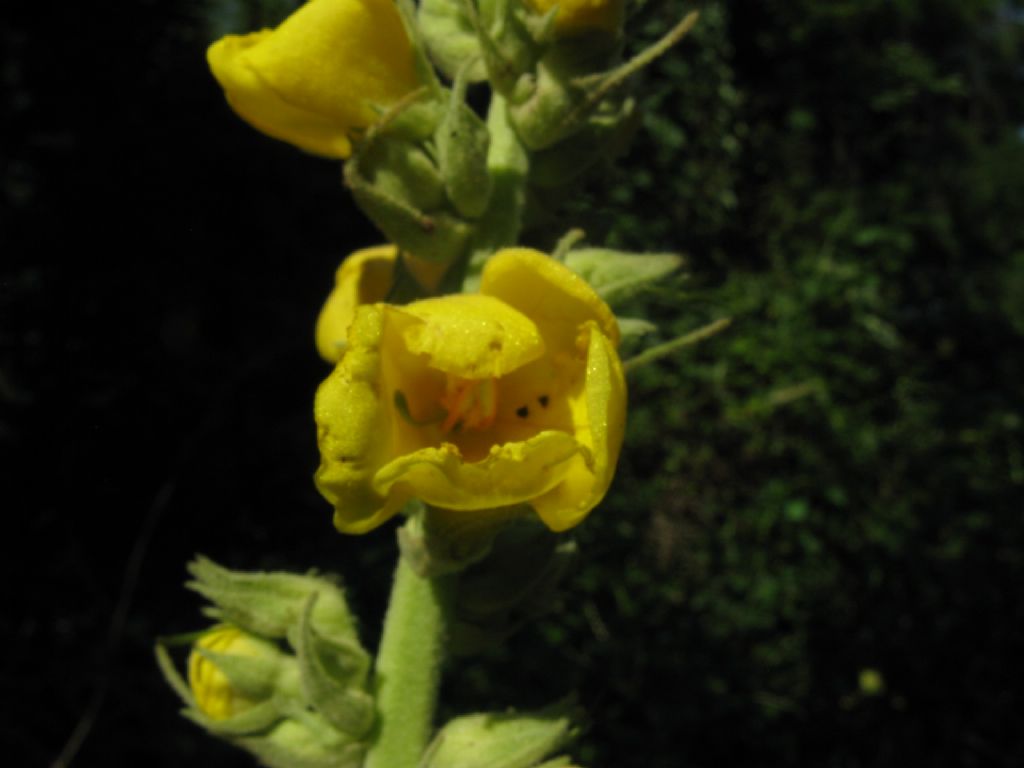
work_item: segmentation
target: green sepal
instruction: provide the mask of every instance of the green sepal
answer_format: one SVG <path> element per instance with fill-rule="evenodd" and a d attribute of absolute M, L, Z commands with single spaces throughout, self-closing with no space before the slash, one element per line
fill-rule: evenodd
<path fill-rule="evenodd" d="M 513 9 L 513 13 L 534 42 L 540 47 L 546 47 L 557 40 L 555 21 L 559 10 L 557 6 L 553 6 L 543 13 L 538 13 L 526 7 L 523 2 L 515 2 Z"/>
<path fill-rule="evenodd" d="M 186 706 L 194 709 L 196 705 L 194 697 L 190 687 L 175 666 L 167 647 L 179 646 L 178 639 L 186 636 L 180 635 L 167 639 L 157 639 L 154 649 L 158 667 L 165 681 L 175 692 Z M 197 638 L 201 636 L 202 632 L 191 633 Z M 191 641 L 187 644 L 191 647 Z"/>
<path fill-rule="evenodd" d="M 564 140 L 534 153 L 531 158 L 530 184 L 542 188 L 558 188 L 572 183 L 589 170 L 600 163 L 609 163 L 626 150 L 640 123 L 641 115 L 632 96 L 621 99 L 609 99 L 602 103 L 594 114 L 589 116 L 579 132 Z"/>
<path fill-rule="evenodd" d="M 468 81 L 465 67 L 457 78 L 451 93 L 448 108 L 438 127 L 435 138 L 438 164 L 448 196 L 456 210 L 461 216 L 471 219 L 479 218 L 488 208 L 491 191 L 491 178 L 488 172 L 488 153 L 490 137 L 486 124 L 465 103 L 466 89 Z"/>
<path fill-rule="evenodd" d="M 374 125 L 367 137 L 379 133 L 385 133 L 390 137 L 400 139 L 413 144 L 425 142 L 431 139 L 444 113 L 446 102 L 443 88 L 435 93 L 429 93 L 424 88 L 405 99 L 398 105 L 381 112 L 381 122 Z"/>
<path fill-rule="evenodd" d="M 555 144 L 581 128 L 589 113 L 584 113 L 574 122 L 569 121 L 568 117 L 577 113 L 577 105 L 581 103 L 584 94 L 572 84 L 571 77 L 562 71 L 557 62 L 545 59 L 539 63 L 534 74 L 520 84 L 518 92 L 510 97 L 510 120 L 523 143 L 530 150 L 537 151 Z"/>
<path fill-rule="evenodd" d="M 214 720 L 198 709 L 194 696 L 188 683 L 179 672 L 169 654 L 164 641 L 158 641 L 155 650 L 158 666 L 166 682 L 174 690 L 185 705 L 182 715 L 214 734 L 228 738 L 265 730 L 283 717 L 277 699 L 273 697 L 258 703 L 238 714 L 224 720 Z M 194 633 L 199 636 L 204 633 Z"/>
<path fill-rule="evenodd" d="M 508 84 L 514 85 L 519 78 L 533 69 L 542 51 L 531 31 L 524 23 L 525 16 L 519 13 L 522 0 L 478 0 L 481 44 L 492 86 L 501 93 Z M 462 0 L 466 5 L 472 4 L 472 0 Z"/>
<path fill-rule="evenodd" d="M 344 178 L 357 204 L 392 243 L 421 259 L 437 261 L 454 261 L 462 254 L 472 230 L 469 224 L 443 209 L 447 204 L 444 181 L 438 169 L 419 146 L 390 137 L 379 136 L 372 141 L 359 146 L 344 166 Z"/>
<path fill-rule="evenodd" d="M 419 502 L 411 502 L 404 511 L 409 520 L 398 530 L 398 539 L 401 555 L 416 574 L 425 579 L 461 571 L 487 555 L 495 538 L 506 524 L 532 514 L 528 506 L 521 505 L 476 511 L 469 513 L 427 507 Z"/>
<path fill-rule="evenodd" d="M 227 719 L 216 720 L 209 717 L 197 708 L 193 707 L 183 710 L 182 715 L 202 727 L 213 735 L 230 740 L 252 734 L 263 732 L 282 720 L 283 715 L 277 702 L 269 699 Z"/>
<path fill-rule="evenodd" d="M 419 79 L 432 94 L 439 94 L 442 88 L 428 52 L 427 44 L 417 18 L 416 6 L 413 0 L 394 0 L 397 9 L 413 50 L 414 66 Z"/>
<path fill-rule="evenodd" d="M 284 719 L 264 734 L 238 737 L 232 741 L 256 756 L 262 763 L 270 768 L 361 768 L 366 749 L 365 745 L 353 742 L 344 736 L 324 727 L 310 726 L 309 717 Z"/>
<path fill-rule="evenodd" d="M 217 652 L 198 646 L 194 647 L 193 651 L 209 661 L 222 672 L 234 688 L 245 697 L 252 700 L 263 700 L 273 696 L 284 655 L 275 645 L 250 635 L 248 640 L 265 648 L 266 656 L 256 657 Z"/>
<path fill-rule="evenodd" d="M 617 317 L 617 320 L 623 344 L 637 339 L 658 330 L 658 326 L 651 322 L 643 318 L 623 317 Z"/>
<path fill-rule="evenodd" d="M 525 23 L 528 16 L 521 7 L 521 0 L 479 0 L 479 10 L 472 0 L 461 0 L 467 17 L 477 33 L 480 51 L 491 87 L 506 98 L 516 99 L 523 83 L 534 69 L 544 49 L 534 35 L 533 26 Z"/>
<path fill-rule="evenodd" d="M 448 101 L 440 100 L 441 92 L 423 102 L 424 91 L 411 95 L 387 112 L 356 146 L 344 167 L 344 181 L 360 208 L 395 245 L 421 259 L 450 262 L 456 261 L 463 255 L 472 227 L 453 213 L 447 196 L 445 182 L 430 146 L 448 107 Z"/>
<path fill-rule="evenodd" d="M 509 523 L 497 534 L 486 556 L 466 569 L 461 578 L 455 613 L 456 619 L 452 640 L 454 653 L 461 654 L 475 653 L 504 639 L 530 621 L 549 612 L 556 602 L 558 585 L 577 555 L 575 541 L 554 535 L 533 518 L 525 517 Z"/>
<path fill-rule="evenodd" d="M 550 754 L 562 749 L 578 735 L 573 723 L 580 713 L 574 702 L 567 700 L 531 713 L 481 713 L 459 717 L 446 724 L 439 732 L 423 756 L 418 768 L 534 768 Z"/>
<path fill-rule="evenodd" d="M 695 24 L 699 16 L 698 11 L 692 11 L 659 40 L 630 59 L 610 69 L 606 69 L 612 49 L 594 45 L 589 38 L 567 39 L 552 47 L 538 63 L 531 83 L 517 83 L 518 92 L 509 97 L 512 103 L 511 118 L 524 144 L 534 151 L 542 150 L 580 132 L 594 115 L 627 98 L 622 92 L 632 77 L 681 41 Z"/>
<path fill-rule="evenodd" d="M 655 253 L 651 254 L 631 253 L 601 248 L 582 248 L 569 251 L 564 258 L 564 264 L 585 279 L 598 294 L 610 305 L 614 306 L 631 297 L 644 288 L 660 280 L 679 269 L 683 264 L 683 257 L 672 253 Z"/>
<path fill-rule="evenodd" d="M 352 187 L 352 192 L 357 204 L 389 240 L 420 258 L 429 261 L 448 261 L 459 258 L 464 252 L 472 230 L 469 224 L 450 214 L 444 213 L 426 213 L 397 198 L 383 194 L 371 189 L 363 189 Z"/>
<path fill-rule="evenodd" d="M 448 78 L 453 79 L 466 62 L 476 61 L 465 74 L 470 83 L 486 80 L 487 72 L 482 57 L 479 39 L 475 26 L 462 0 L 421 0 L 418 11 L 419 26 L 432 60 Z"/>
<path fill-rule="evenodd" d="M 350 175 L 349 168 L 358 173 L 358 182 L 349 184 L 354 190 L 364 185 L 372 187 L 376 192 L 400 200 L 420 210 L 431 211 L 441 208 L 445 202 L 445 184 L 443 176 L 434 161 L 419 144 L 389 134 L 378 136 L 371 142 L 360 145 L 346 165 L 346 181 L 356 181 Z"/>
<path fill-rule="evenodd" d="M 357 738 L 366 735 L 373 725 L 375 714 L 373 698 L 364 690 L 370 663 L 369 655 L 356 643 L 349 641 L 335 641 L 322 636 L 314 628 L 312 618 L 318 595 L 311 595 L 297 627 L 292 641 L 297 653 L 302 688 L 306 698 L 333 727 Z"/>
<path fill-rule="evenodd" d="M 187 586 L 205 597 L 214 604 L 203 612 L 214 619 L 235 625 L 253 634 L 270 638 L 285 638 L 291 628 L 297 624 L 311 595 L 318 595 L 312 621 L 320 633 L 332 639 L 356 641 L 356 625 L 340 587 L 333 579 L 313 574 L 303 576 L 284 572 L 238 572 L 229 570 L 202 556 L 198 556 L 187 568 L 194 578 Z"/>

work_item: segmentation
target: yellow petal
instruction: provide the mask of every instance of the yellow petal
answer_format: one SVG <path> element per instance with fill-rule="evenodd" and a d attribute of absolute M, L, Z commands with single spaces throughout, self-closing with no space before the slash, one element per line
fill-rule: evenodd
<path fill-rule="evenodd" d="M 255 704 L 236 690 L 227 677 L 209 658 L 201 654 L 200 649 L 218 654 L 257 658 L 270 653 L 264 643 L 229 625 L 223 625 L 206 632 L 197 640 L 188 660 L 188 680 L 197 708 L 213 720 L 225 720 L 250 708 Z"/>
<path fill-rule="evenodd" d="M 624 4 L 623 0 L 527 0 L 528 5 L 542 15 L 557 5 L 559 9 L 555 21 L 556 29 L 561 32 L 567 32 L 586 29 L 603 29 L 613 33 L 620 29 L 623 21 Z"/>
<path fill-rule="evenodd" d="M 335 525 L 339 530 L 349 533 L 361 533 L 378 526 L 400 509 L 406 499 L 384 499 L 374 491 L 371 481 L 378 469 L 391 459 L 394 452 L 392 432 L 393 407 L 390 402 L 382 403 L 379 395 L 380 351 L 383 321 L 382 307 L 378 305 L 367 305 L 360 308 L 349 330 L 348 347 L 332 374 L 322 383 L 317 392 L 314 407 L 321 461 L 315 480 L 318 489 L 335 508 Z"/>
<path fill-rule="evenodd" d="M 316 343 L 319 354 L 329 362 L 337 362 L 345 345 L 349 327 L 359 306 L 383 301 L 391 285 L 398 251 L 394 245 L 383 245 L 356 251 L 347 257 L 336 272 L 335 286 L 319 315 L 316 326 Z"/>
<path fill-rule="evenodd" d="M 593 324 L 590 328 L 585 380 L 582 396 L 572 402 L 575 438 L 588 450 L 572 461 L 563 481 L 549 492 L 534 499 L 531 503 L 542 521 L 554 531 L 563 531 L 575 526 L 602 500 L 612 481 L 624 436 L 627 394 L 621 363 L 612 344 Z"/>
<path fill-rule="evenodd" d="M 381 469 L 374 478 L 374 485 L 380 495 L 397 494 L 402 498 L 414 496 L 429 504 L 455 510 L 476 510 L 522 503 L 548 491 L 562 480 L 572 458 L 581 450 L 579 445 L 569 434 L 548 430 L 525 441 L 493 446 L 488 456 L 477 462 L 465 462 L 457 447 L 447 442 L 436 448 L 426 448 L 395 459 Z"/>
<path fill-rule="evenodd" d="M 500 377 L 540 357 L 546 348 L 536 325 L 530 318 L 494 298 L 471 294 L 459 294 L 419 301 L 400 308 L 390 308 L 391 312 L 405 320 L 402 332 L 407 349 L 414 354 L 423 355 L 429 367 L 466 379 L 479 379 Z"/>
<path fill-rule="evenodd" d="M 273 31 L 265 30 L 245 36 L 227 36 L 210 47 L 207 57 L 213 74 L 224 89 L 230 106 L 244 119 L 263 132 L 317 154 L 343 158 L 351 153 L 350 135 L 376 122 L 379 112 L 418 86 L 412 50 L 400 17 L 391 0 L 309 0 Z"/>
<path fill-rule="evenodd" d="M 487 262 L 481 277 L 480 293 L 500 299 L 536 322 L 547 342 L 555 346 L 558 352 L 565 353 L 575 348 L 579 327 L 590 320 L 595 322 L 616 347 L 620 339 L 617 321 L 611 309 L 582 278 L 557 261 L 538 251 L 522 248 L 510 248 L 498 252 Z"/>

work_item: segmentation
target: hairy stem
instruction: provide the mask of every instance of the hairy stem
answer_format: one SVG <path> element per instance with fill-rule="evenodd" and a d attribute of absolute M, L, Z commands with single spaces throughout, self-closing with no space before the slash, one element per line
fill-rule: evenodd
<path fill-rule="evenodd" d="M 427 579 L 418 576 L 400 556 L 376 663 L 374 687 L 378 718 L 364 768 L 415 768 L 428 743 L 432 729 L 445 642 L 454 589 L 454 576 L 443 576 Z"/>

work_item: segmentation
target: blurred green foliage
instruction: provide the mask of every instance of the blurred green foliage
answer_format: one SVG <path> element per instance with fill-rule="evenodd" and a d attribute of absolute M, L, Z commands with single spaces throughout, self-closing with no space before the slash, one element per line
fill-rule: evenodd
<path fill-rule="evenodd" d="M 507 704 L 532 689 L 538 702 L 573 684 L 595 721 L 578 755 L 594 766 L 809 765 L 1021 765 L 1024 745 L 1015 715 L 1024 710 L 1016 658 L 1024 642 L 1020 586 L 1024 581 L 1024 116 L 1022 10 L 1009 3 L 896 0 L 828 3 L 795 1 L 707 3 L 693 36 L 654 66 L 645 83 L 645 131 L 614 172 L 573 203 L 568 220 L 583 222 L 593 242 L 642 250 L 677 249 L 688 254 L 689 275 L 646 296 L 638 310 L 660 318 L 666 340 L 722 315 L 736 318 L 725 334 L 639 373 L 631 383 L 630 429 L 615 493 L 579 532 L 584 563 L 565 594 L 564 609 L 492 659 L 453 671 L 453 700 Z M 645 4 L 630 22 L 635 49 L 656 38 L 687 6 L 674 1 Z"/>

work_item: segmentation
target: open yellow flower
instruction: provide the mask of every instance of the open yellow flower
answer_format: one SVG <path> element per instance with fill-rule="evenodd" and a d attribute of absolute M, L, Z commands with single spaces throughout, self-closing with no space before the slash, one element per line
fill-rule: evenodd
<path fill-rule="evenodd" d="M 526 0 L 527 4 L 540 14 L 546 13 L 557 5 L 558 11 L 555 20 L 555 27 L 558 32 L 567 33 L 591 29 L 601 29 L 613 34 L 622 28 L 624 13 L 624 0 Z"/>
<path fill-rule="evenodd" d="M 246 35 L 229 35 L 214 43 L 208 51 L 208 62 L 234 111 L 258 130 L 316 154 L 343 159 L 351 154 L 351 135 L 379 120 L 379 112 L 419 86 L 411 45 L 393 0 L 309 0 L 274 30 L 267 29 Z"/>
<path fill-rule="evenodd" d="M 614 473 L 624 432 L 626 389 L 618 352 L 619 330 L 613 313 L 582 278 L 542 253 L 526 249 L 507 249 L 494 255 L 483 270 L 480 292 L 427 299 L 404 306 L 372 304 L 359 307 L 347 332 L 347 342 L 336 369 L 319 388 L 314 408 L 322 463 L 315 477 L 320 492 L 335 506 L 335 524 L 342 532 L 363 533 L 383 523 L 413 497 L 445 510 L 472 511 L 529 503 L 549 529 L 561 531 L 577 525 L 605 495 Z"/>

